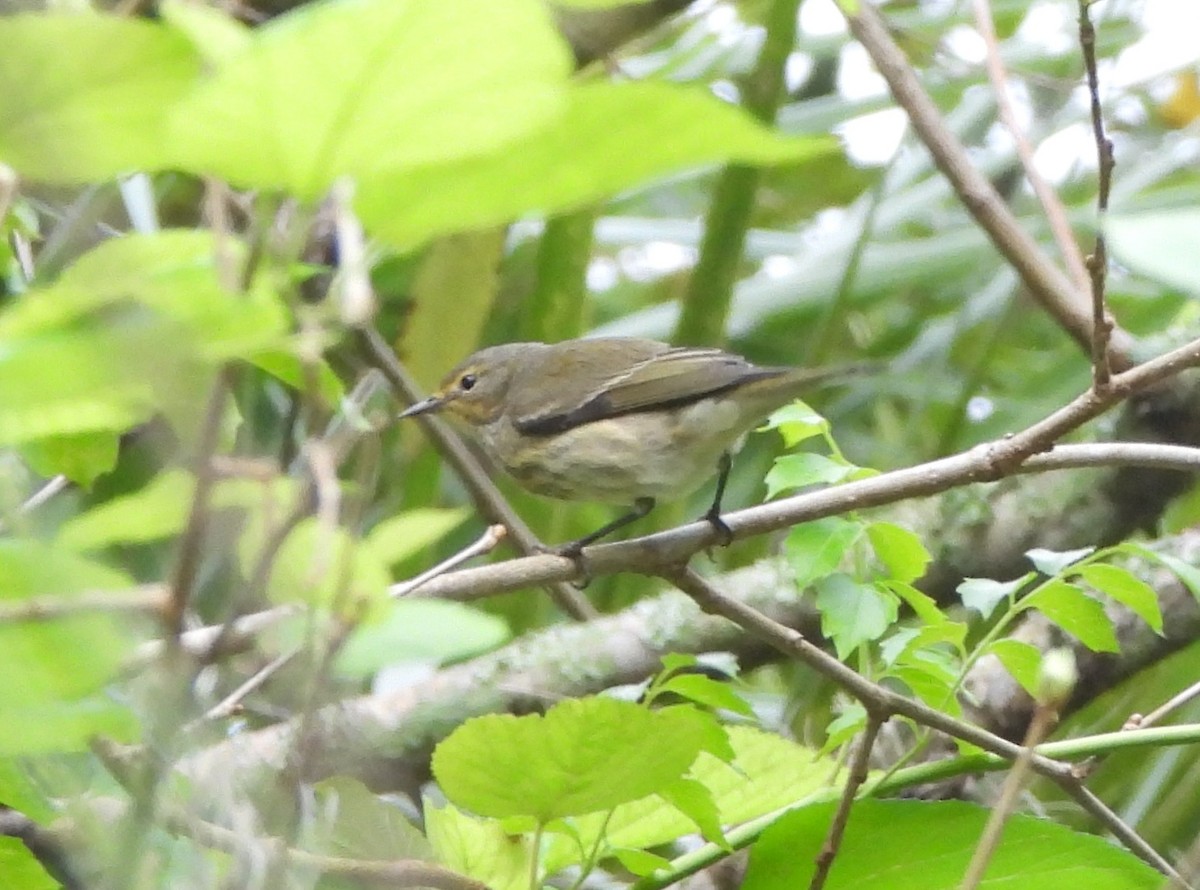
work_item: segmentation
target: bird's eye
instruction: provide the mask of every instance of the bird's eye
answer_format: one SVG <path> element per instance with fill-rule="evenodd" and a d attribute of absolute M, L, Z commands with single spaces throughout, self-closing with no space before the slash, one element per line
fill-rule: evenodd
<path fill-rule="evenodd" d="M 469 391 L 474 388 L 477 382 L 476 375 L 468 373 L 463 375 L 460 379 L 459 384 L 460 388 L 464 391 Z"/>

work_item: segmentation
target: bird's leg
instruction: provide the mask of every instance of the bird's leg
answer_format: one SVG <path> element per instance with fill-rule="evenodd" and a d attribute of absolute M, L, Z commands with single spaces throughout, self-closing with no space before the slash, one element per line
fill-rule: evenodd
<path fill-rule="evenodd" d="M 557 548 L 557 554 L 577 560 L 583 548 L 588 546 L 633 522 L 647 515 L 655 506 L 655 498 L 647 497 L 641 497 L 636 500 L 629 511 L 598 529 L 574 541 Z"/>
<path fill-rule="evenodd" d="M 637 498 L 630 511 L 620 516 L 596 530 L 574 541 L 554 548 L 555 554 L 572 559 L 583 579 L 574 586 L 584 589 L 592 579 L 582 549 L 607 536 L 613 532 L 647 515 L 655 505 L 655 499 L 648 497 Z"/>
<path fill-rule="evenodd" d="M 731 469 L 732 462 L 730 453 L 727 451 L 722 454 L 718 462 L 718 475 L 713 502 L 703 517 L 711 525 L 718 536 L 718 543 L 722 546 L 729 546 L 733 541 L 733 532 L 721 517 L 721 503 Z"/>

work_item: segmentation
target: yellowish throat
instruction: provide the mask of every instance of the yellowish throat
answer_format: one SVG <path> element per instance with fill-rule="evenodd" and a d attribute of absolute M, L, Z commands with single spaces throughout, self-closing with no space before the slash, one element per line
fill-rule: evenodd
<path fill-rule="evenodd" d="M 634 338 L 575 339 L 553 344 L 533 342 L 508 344 L 481 349 L 451 370 L 434 394 L 401 413 L 400 418 L 438 411 L 463 423 L 493 460 L 528 490 L 552 498 L 633 505 L 630 513 L 564 548 L 570 554 L 652 510 L 656 501 L 682 498 L 719 473 L 716 496 L 706 516 L 726 541 L 730 531 L 720 519 L 720 503 L 730 464 L 730 453 L 741 437 L 769 414 L 824 380 L 846 372 L 757 366 L 742 357 L 716 348 L 674 347 L 654 340 Z"/>

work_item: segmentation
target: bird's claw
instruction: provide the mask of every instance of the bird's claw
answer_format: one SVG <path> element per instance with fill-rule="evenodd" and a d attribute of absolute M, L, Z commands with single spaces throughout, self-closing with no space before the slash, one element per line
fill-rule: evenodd
<path fill-rule="evenodd" d="M 703 519 L 709 523 L 717 536 L 716 545 L 723 547 L 728 547 L 733 541 L 733 531 L 721 517 L 718 511 L 710 510 L 704 514 Z"/>

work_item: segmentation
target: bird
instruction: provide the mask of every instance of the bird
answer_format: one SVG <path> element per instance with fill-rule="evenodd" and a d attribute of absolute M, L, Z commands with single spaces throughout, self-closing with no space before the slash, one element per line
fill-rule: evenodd
<path fill-rule="evenodd" d="M 658 502 L 683 499 L 717 475 L 716 494 L 705 516 L 725 545 L 732 540 L 732 532 L 720 517 L 721 502 L 731 466 L 731 454 L 743 436 L 767 416 L 816 385 L 847 374 L 847 368 L 815 369 L 756 365 L 740 355 L 713 347 L 674 346 L 651 339 L 626 337 L 572 339 L 555 343 L 521 342 L 488 347 L 475 352 L 447 373 L 434 393 L 398 414 L 401 419 L 436 412 L 457 421 L 497 465 L 528 490 L 554 499 L 622 504 L 629 511 L 592 533 L 559 548 L 561 554 L 576 557 L 582 549 L 650 512 Z"/>

